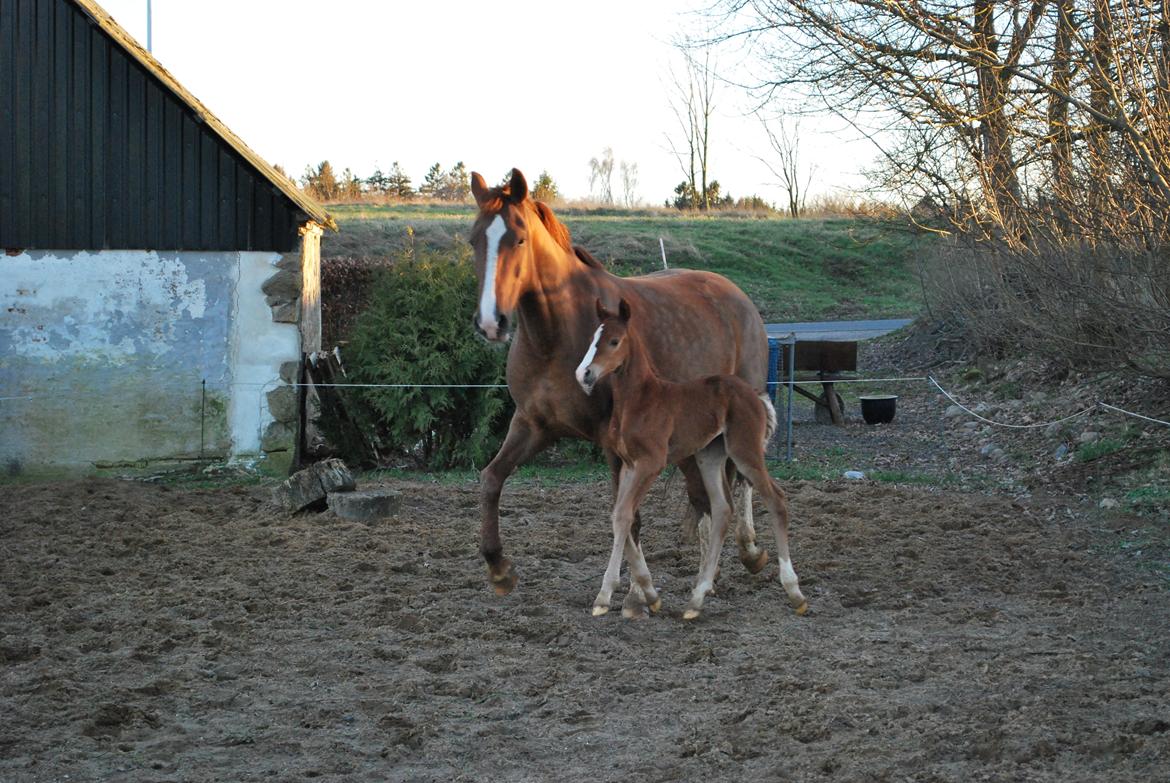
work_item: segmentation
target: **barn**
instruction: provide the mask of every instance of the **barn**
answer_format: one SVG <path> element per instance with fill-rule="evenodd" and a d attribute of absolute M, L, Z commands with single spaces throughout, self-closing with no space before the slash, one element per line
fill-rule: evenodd
<path fill-rule="evenodd" d="M 36 474 L 198 459 L 246 460 L 280 473 L 293 461 L 301 408 L 295 385 L 303 354 L 320 348 L 319 247 L 322 232 L 337 226 L 328 213 L 240 140 L 92 0 L 0 0 L 0 331 L 0 459 L 7 474 Z"/>

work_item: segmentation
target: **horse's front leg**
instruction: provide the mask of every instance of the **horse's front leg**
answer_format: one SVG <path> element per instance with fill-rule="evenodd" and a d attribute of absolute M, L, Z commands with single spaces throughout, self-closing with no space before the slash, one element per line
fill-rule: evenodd
<path fill-rule="evenodd" d="M 481 512 L 480 551 L 488 566 L 490 584 L 498 595 L 507 595 L 518 581 L 509 558 L 504 557 L 499 532 L 499 500 L 504 483 L 517 467 L 545 448 L 553 440 L 546 429 L 536 427 L 517 412 L 512 418 L 507 436 L 498 453 L 480 473 Z"/>
<path fill-rule="evenodd" d="M 655 602 L 656 598 L 649 598 L 638 580 L 631 578 L 629 590 L 623 604 L 623 616 L 629 618 L 648 616 L 648 606 Z M 631 549 L 637 551 L 637 557 L 641 557 L 640 531 L 641 523 L 639 504 L 635 508 L 630 540 L 626 544 L 626 562 L 634 563 Z M 612 450 L 606 449 L 606 455 L 611 471 L 611 484 L 616 502 L 623 462 Z M 644 564 L 644 556 L 641 560 Z"/>
<path fill-rule="evenodd" d="M 644 593 L 654 604 L 658 604 L 658 597 L 649 580 L 649 574 L 639 548 L 633 542 L 632 533 L 636 512 L 641 501 L 645 496 L 661 469 L 641 461 L 622 468 L 615 502 L 611 518 L 614 536 L 610 556 L 600 589 L 593 606 L 593 616 L 599 616 L 608 612 L 613 592 L 620 586 L 620 569 L 623 551 L 631 551 L 635 556 L 632 565 L 631 575 L 632 581 L 638 581 Z M 641 563 L 641 572 L 634 571 L 636 561 Z"/>

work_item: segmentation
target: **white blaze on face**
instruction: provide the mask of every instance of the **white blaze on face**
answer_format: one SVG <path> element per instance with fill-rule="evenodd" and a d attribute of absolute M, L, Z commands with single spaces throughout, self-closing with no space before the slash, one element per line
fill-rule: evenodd
<path fill-rule="evenodd" d="M 603 329 L 603 324 L 596 329 L 591 343 L 581 362 L 576 369 L 575 376 L 580 385 L 585 388 L 584 378 L 585 372 L 595 357 Z"/>
<path fill-rule="evenodd" d="M 496 215 L 485 231 L 486 243 L 486 260 L 483 287 L 479 307 L 479 319 L 480 325 L 490 337 L 494 338 L 498 328 L 495 289 L 495 276 L 500 244 L 502 238 L 507 231 L 501 215 Z"/>

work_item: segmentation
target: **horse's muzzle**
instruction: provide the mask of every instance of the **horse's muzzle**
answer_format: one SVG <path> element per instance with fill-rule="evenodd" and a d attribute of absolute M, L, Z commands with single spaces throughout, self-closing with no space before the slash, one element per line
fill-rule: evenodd
<path fill-rule="evenodd" d="M 473 315 L 473 324 L 477 333 L 489 342 L 504 343 L 508 342 L 511 336 L 509 329 L 509 323 L 506 315 L 498 315 L 494 321 L 490 321 L 486 323 L 481 323 L 478 312 Z"/>
<path fill-rule="evenodd" d="M 577 380 L 580 386 L 587 395 L 590 395 L 597 381 L 597 377 L 593 371 L 592 367 L 588 367 L 577 373 Z"/>

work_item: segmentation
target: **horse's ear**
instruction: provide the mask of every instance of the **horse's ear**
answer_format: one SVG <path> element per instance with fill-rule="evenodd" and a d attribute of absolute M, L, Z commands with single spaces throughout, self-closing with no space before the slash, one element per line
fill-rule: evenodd
<path fill-rule="evenodd" d="M 520 203 L 528 196 L 528 188 L 526 180 L 523 174 L 517 168 L 513 168 L 509 184 L 510 196 L 510 200 L 514 203 Z"/>
<path fill-rule="evenodd" d="M 471 189 L 478 207 L 482 208 L 489 197 L 490 192 L 482 175 L 477 172 L 471 172 Z"/>
<path fill-rule="evenodd" d="M 619 317 L 624 322 L 629 322 L 631 311 L 628 302 L 622 297 L 619 307 Z"/>
<path fill-rule="evenodd" d="M 612 315 L 605 307 L 601 298 L 597 298 L 595 302 L 596 312 L 598 319 L 603 321 L 607 318 L 611 317 Z"/>

